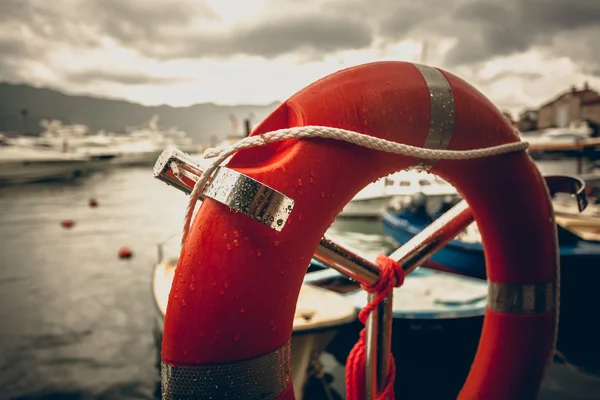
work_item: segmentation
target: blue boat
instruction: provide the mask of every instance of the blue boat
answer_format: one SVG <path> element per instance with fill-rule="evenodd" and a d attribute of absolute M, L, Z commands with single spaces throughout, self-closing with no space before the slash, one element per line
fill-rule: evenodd
<path fill-rule="evenodd" d="M 587 369 L 600 370 L 600 343 L 597 339 L 600 334 L 600 327 L 590 316 L 597 314 L 597 283 L 600 278 L 600 242 L 585 240 L 557 224 L 560 257 L 561 285 L 560 315 L 558 345 L 559 355 L 573 364 Z M 466 242 L 455 238 L 431 257 L 423 266 L 433 269 L 486 280 L 486 267 L 483 246 L 480 241 Z M 384 231 L 400 244 L 404 244 L 434 220 L 424 214 L 416 215 L 407 210 L 388 212 L 383 216 Z"/>
<path fill-rule="evenodd" d="M 483 245 L 480 241 L 466 242 L 455 238 L 437 252 L 425 263 L 426 267 L 442 271 L 450 272 L 481 279 L 486 279 L 485 261 Z M 598 265 L 600 261 L 600 242 L 585 240 L 559 225 L 557 226 L 559 243 L 561 269 L 575 268 L 580 269 L 584 265 Z M 433 219 L 423 215 L 419 216 L 413 214 L 408 210 L 397 212 L 386 212 L 383 217 L 384 231 L 401 245 L 405 243 L 431 223 Z"/>

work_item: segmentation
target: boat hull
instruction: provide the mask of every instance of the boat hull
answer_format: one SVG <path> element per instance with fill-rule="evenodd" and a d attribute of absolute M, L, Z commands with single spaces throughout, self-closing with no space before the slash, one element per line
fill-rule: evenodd
<path fill-rule="evenodd" d="M 356 312 L 351 302 L 340 295 L 311 285 L 304 285 L 301 289 L 294 322 L 294 327 L 291 339 L 291 373 L 295 396 L 297 400 L 316 398 L 314 393 L 305 391 L 305 387 L 310 378 L 309 373 L 311 363 L 318 357 L 339 332 L 356 320 Z M 160 355 L 167 300 L 171 286 L 173 266 L 177 264 L 177 259 L 172 259 L 156 264 L 154 270 L 151 289 L 154 297 L 155 321 L 154 335 L 157 348 L 157 366 L 160 370 L 161 363 Z M 308 270 L 319 270 L 324 267 L 317 264 L 311 264 Z M 314 304 L 325 304 L 327 309 L 314 309 Z"/>
<path fill-rule="evenodd" d="M 466 276 L 482 279 L 486 279 L 485 266 L 485 259 L 482 246 L 477 244 L 467 243 L 461 243 L 453 241 L 436 252 L 431 257 L 425 264 L 425 266 L 433 269 L 460 274 Z M 385 213 L 383 219 L 383 223 L 384 231 L 398 243 L 402 245 L 408 241 L 424 227 L 416 227 L 403 219 L 395 217 L 393 213 Z"/>
<path fill-rule="evenodd" d="M 346 205 L 338 215 L 338 217 L 351 218 L 368 218 L 379 219 L 383 217 L 386 212 L 402 203 L 406 199 L 410 198 L 413 195 L 389 195 L 361 198 L 354 198 Z M 428 212 L 435 213 L 442 205 L 444 197 L 445 196 L 454 194 L 450 191 L 441 195 L 428 195 L 427 198 L 426 208 Z"/>
<path fill-rule="evenodd" d="M 393 196 L 382 196 L 380 197 L 375 197 L 351 200 L 342 210 L 338 215 L 338 217 L 353 218 L 381 218 L 382 216 L 389 207 Z"/>
<path fill-rule="evenodd" d="M 84 173 L 88 167 L 86 161 L 62 161 L 58 162 L 42 161 L 24 161 L 22 162 L 13 162 L 0 164 L 0 183 L 5 184 L 25 183 L 34 182 L 57 179 L 71 179 Z"/>

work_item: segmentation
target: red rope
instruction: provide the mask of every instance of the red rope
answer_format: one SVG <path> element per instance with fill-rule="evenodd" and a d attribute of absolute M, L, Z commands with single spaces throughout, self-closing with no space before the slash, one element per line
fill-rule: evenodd
<path fill-rule="evenodd" d="M 376 262 L 380 268 L 380 275 L 378 281 L 370 286 L 360 286 L 367 292 L 377 294 L 374 300 L 366 305 L 359 313 L 358 317 L 362 324 L 365 325 L 368 315 L 381 303 L 394 287 L 398 287 L 402 285 L 404 281 L 404 271 L 398 263 L 386 256 L 381 255 L 377 258 Z M 359 339 L 351 351 L 347 359 L 346 372 L 347 400 L 363 400 L 365 397 L 365 360 L 366 348 L 365 343 L 366 331 L 364 327 L 360 333 Z M 389 369 L 387 375 L 387 383 L 384 389 L 378 396 L 377 400 L 394 400 L 395 361 L 391 353 L 389 356 Z"/>

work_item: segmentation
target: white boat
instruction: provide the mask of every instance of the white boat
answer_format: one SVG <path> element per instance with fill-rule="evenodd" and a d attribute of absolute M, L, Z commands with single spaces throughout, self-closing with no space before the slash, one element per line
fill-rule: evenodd
<path fill-rule="evenodd" d="M 337 334 L 341 328 L 355 321 L 357 314 L 351 300 L 337 293 L 309 284 L 303 284 L 299 296 L 293 324 L 293 331 L 291 345 L 291 362 L 292 380 L 296 399 L 300 400 L 304 399 L 304 387 L 309 377 L 309 369 L 319 364 L 318 357 Z M 161 342 L 162 333 L 170 289 L 177 264 L 177 257 L 163 260 L 155 264 L 152 281 L 152 290 L 156 311 L 157 345 Z M 159 250 L 160 257 L 163 250 Z"/>
<path fill-rule="evenodd" d="M 420 192 L 426 195 L 428 199 L 428 210 L 434 212 L 439 208 L 445 196 L 458 196 L 456 189 L 441 178 L 433 174 L 411 170 L 406 170 L 392 174 L 365 187 L 345 206 L 338 216 L 345 217 L 380 218 L 388 208 L 398 208 L 400 204 L 414 194 Z"/>
<path fill-rule="evenodd" d="M 0 183 L 21 183 L 63 178 L 71 178 L 81 174 L 88 169 L 89 158 L 84 156 L 60 152 L 49 149 L 39 149 L 11 144 L 0 135 Z"/>

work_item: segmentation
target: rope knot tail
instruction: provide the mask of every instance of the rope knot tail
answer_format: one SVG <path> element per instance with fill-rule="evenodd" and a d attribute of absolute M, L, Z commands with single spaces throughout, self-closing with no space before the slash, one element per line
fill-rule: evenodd
<path fill-rule="evenodd" d="M 359 319 L 362 324 L 366 324 L 367 317 L 382 302 L 394 287 L 400 287 L 404 282 L 405 275 L 403 269 L 397 262 L 386 256 L 381 255 L 377 258 L 376 262 L 380 269 L 380 275 L 378 280 L 373 285 L 367 286 L 363 285 L 362 288 L 369 293 L 377 293 L 372 302 L 368 303 L 359 313 Z M 351 351 L 347 359 L 346 373 L 347 391 L 347 400 L 363 400 L 365 395 L 366 359 L 366 330 L 364 327 L 360 333 L 359 339 Z M 385 387 L 379 395 L 377 400 L 394 400 L 394 396 L 395 362 L 391 353 L 390 355 L 387 376 L 387 383 Z"/>

